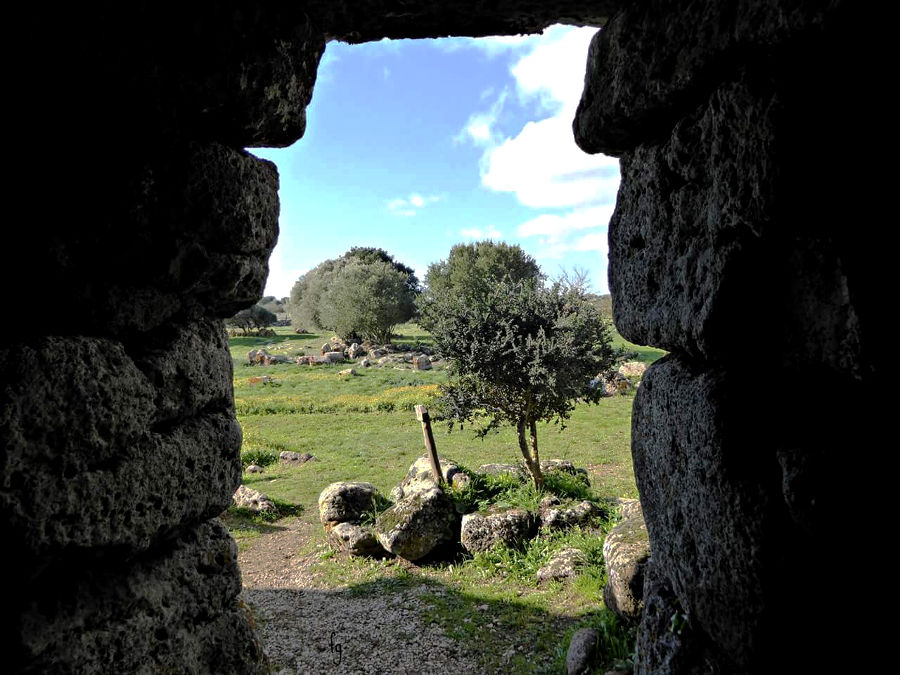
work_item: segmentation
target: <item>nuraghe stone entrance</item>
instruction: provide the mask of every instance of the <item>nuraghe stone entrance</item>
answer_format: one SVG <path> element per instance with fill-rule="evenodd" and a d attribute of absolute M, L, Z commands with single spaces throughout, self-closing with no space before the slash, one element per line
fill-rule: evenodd
<path fill-rule="evenodd" d="M 869 238 L 881 198 L 844 135 L 874 158 L 882 132 L 875 95 L 862 75 L 877 62 L 877 16 L 863 17 L 853 3 L 793 0 L 565 2 L 318 2 L 188 3 L 173 11 L 145 2 L 14 10 L 10 17 L 8 165 L 15 176 L 4 239 L 6 307 L 42 305 L 38 320 L 6 322 L 0 339 L 3 544 L 8 564 L 6 608 L 14 668 L 29 672 L 261 672 L 266 667 L 239 595 L 234 543 L 214 517 L 226 507 L 239 480 L 240 430 L 234 418 L 230 366 L 221 319 L 260 297 L 277 233 L 278 179 L 275 167 L 244 152 L 243 147 L 288 145 L 302 136 L 317 66 L 327 40 L 530 33 L 557 21 L 604 26 L 592 45 L 574 136 L 583 149 L 622 157 L 623 181 L 610 230 L 610 278 L 617 326 L 627 338 L 672 352 L 650 370 L 635 405 L 633 444 L 636 473 L 653 548 L 636 661 L 638 673 L 823 672 L 870 649 L 845 622 L 834 640 L 836 574 L 834 541 L 850 525 L 846 472 L 856 450 L 870 449 L 881 330 L 876 313 L 878 252 Z M 872 601 L 855 606 L 864 627 Z M 32 277 L 24 278 L 14 263 L 27 263 Z"/>

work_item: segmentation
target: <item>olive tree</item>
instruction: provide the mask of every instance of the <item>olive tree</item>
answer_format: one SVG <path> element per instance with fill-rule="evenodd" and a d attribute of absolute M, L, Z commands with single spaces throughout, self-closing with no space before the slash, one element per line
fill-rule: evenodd
<path fill-rule="evenodd" d="M 542 278 L 540 268 L 534 259 L 518 246 L 487 240 L 478 242 L 453 246 L 447 259 L 430 265 L 426 273 L 424 290 L 418 298 L 418 324 L 427 330 L 432 331 L 445 313 L 445 305 L 448 301 L 468 303 L 480 303 L 492 285 L 501 279 L 522 280 L 538 280 Z"/>
<path fill-rule="evenodd" d="M 441 407 L 451 423 L 476 422 L 480 436 L 499 426 L 508 424 L 515 427 L 520 451 L 536 487 L 543 486 L 537 431 L 537 422 L 552 421 L 562 424 L 568 419 L 578 400 L 596 403 L 602 395 L 601 388 L 591 386 L 591 380 L 612 367 L 616 359 L 608 325 L 589 301 L 582 286 L 558 282 L 548 286 L 537 278 L 514 280 L 507 276 L 487 283 L 477 301 L 441 297 L 438 302 L 441 312 L 434 320 L 432 331 L 438 349 L 451 362 L 451 380 L 442 389 Z"/>
<path fill-rule="evenodd" d="M 299 278 L 292 289 L 288 308 L 293 325 L 309 329 L 330 330 L 345 338 L 356 337 L 386 342 L 390 340 L 391 331 L 396 325 L 412 318 L 415 312 L 415 298 L 419 290 L 419 283 L 412 269 L 404 265 L 380 248 L 354 247 L 339 258 L 326 260 Z"/>
<path fill-rule="evenodd" d="M 258 329 L 273 325 L 277 320 L 275 314 L 259 304 L 256 304 L 251 307 L 241 310 L 231 317 L 225 320 L 226 326 L 241 329 L 245 335 L 252 329 Z"/>

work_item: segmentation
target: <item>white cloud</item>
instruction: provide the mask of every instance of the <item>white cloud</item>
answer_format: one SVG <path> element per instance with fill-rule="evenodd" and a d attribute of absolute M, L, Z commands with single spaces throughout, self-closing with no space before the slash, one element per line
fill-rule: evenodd
<path fill-rule="evenodd" d="M 438 201 L 443 197 L 436 195 L 424 196 L 417 193 L 413 193 L 405 198 L 397 198 L 387 201 L 386 205 L 389 211 L 395 215 L 407 217 L 415 216 L 419 211 L 429 205 Z"/>
<path fill-rule="evenodd" d="M 533 219 L 519 225 L 517 229 L 517 234 L 522 237 L 539 235 L 555 237 L 560 239 L 574 232 L 586 229 L 601 228 L 607 227 L 613 209 L 611 204 L 572 211 L 564 215 L 554 214 L 542 214 Z"/>
<path fill-rule="evenodd" d="M 480 241 L 488 239 L 497 240 L 501 240 L 503 237 L 501 232 L 493 225 L 489 225 L 486 230 L 475 228 L 462 229 L 460 233 L 464 238 L 472 240 Z"/>
<path fill-rule="evenodd" d="M 503 139 L 496 127 L 508 94 L 508 90 L 504 89 L 496 98 L 488 111 L 484 112 L 478 112 L 471 114 L 465 126 L 454 138 L 454 142 L 458 143 L 468 140 L 477 146 L 490 147 L 495 145 Z M 483 93 L 482 98 L 486 98 Z"/>
<path fill-rule="evenodd" d="M 527 48 L 530 42 L 534 40 L 537 34 L 520 35 L 489 36 L 477 38 L 467 37 L 457 37 L 434 40 L 434 44 L 440 49 L 447 52 L 452 52 L 467 49 L 475 49 L 481 51 L 489 57 L 493 57 L 516 50 Z"/>
<path fill-rule="evenodd" d="M 289 296 L 292 288 L 297 279 L 308 270 L 296 268 L 285 267 L 283 252 L 287 247 L 287 238 L 284 233 L 286 228 L 282 228 L 279 240 L 269 259 L 269 272 L 266 283 L 264 295 L 272 295 L 278 298 Z"/>
<path fill-rule="evenodd" d="M 581 208 L 594 204 L 610 204 L 614 202 L 619 182 L 618 160 L 601 155 L 587 155 L 575 145 L 571 123 L 582 91 L 588 46 L 597 29 L 553 26 L 540 37 L 515 42 L 525 50 L 510 69 L 519 103 L 524 106 L 538 104 L 535 116 L 514 134 L 506 135 L 498 126 L 500 112 L 506 100 L 508 89 L 497 97 L 490 109 L 473 113 L 455 140 L 467 140 L 484 149 L 480 164 L 482 185 L 493 191 L 514 193 L 521 204 L 534 208 Z"/>

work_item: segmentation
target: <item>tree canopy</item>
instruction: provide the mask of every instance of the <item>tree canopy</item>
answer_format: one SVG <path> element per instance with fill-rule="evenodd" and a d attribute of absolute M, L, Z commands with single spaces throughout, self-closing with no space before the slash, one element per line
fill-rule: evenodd
<path fill-rule="evenodd" d="M 252 329 L 257 329 L 273 325 L 277 320 L 276 315 L 258 303 L 249 308 L 241 310 L 231 317 L 225 320 L 225 324 L 230 327 L 241 329 L 245 334 Z"/>
<path fill-rule="evenodd" d="M 471 249 L 465 250 L 462 267 L 491 270 L 474 284 L 460 276 L 458 286 L 452 283 L 430 287 L 430 328 L 440 353 L 451 361 L 451 380 L 442 390 L 442 406 L 451 423 L 477 422 L 481 434 L 508 423 L 516 428 L 520 450 L 537 488 L 543 485 L 536 426 L 539 421 L 565 422 L 580 399 L 595 403 L 601 396 L 601 388 L 591 388 L 590 381 L 613 366 L 617 353 L 612 347 L 608 324 L 587 297 L 582 284 L 562 281 L 546 286 L 535 262 L 517 247 L 493 245 L 478 247 L 490 257 L 486 264 L 470 257 Z M 430 268 L 425 280 L 452 278 L 454 267 L 449 260 Z M 512 268 L 519 279 L 507 272 Z M 463 287 L 463 291 L 445 290 Z"/>
<path fill-rule="evenodd" d="M 396 260 L 381 248 L 354 247 L 339 258 L 326 260 L 299 278 L 292 289 L 288 308 L 293 324 L 307 329 L 330 330 L 345 338 L 355 337 L 388 343 L 393 328 L 398 324 L 408 320 L 415 314 L 415 298 L 419 290 L 419 282 L 412 269 Z"/>
<path fill-rule="evenodd" d="M 432 331 L 449 309 L 446 305 L 457 303 L 465 304 L 482 303 L 493 285 L 506 278 L 514 281 L 543 279 L 537 262 L 518 246 L 488 240 L 480 242 L 454 245 L 447 259 L 430 265 L 426 273 L 425 287 L 417 302 L 419 314 L 418 323 L 427 330 Z"/>

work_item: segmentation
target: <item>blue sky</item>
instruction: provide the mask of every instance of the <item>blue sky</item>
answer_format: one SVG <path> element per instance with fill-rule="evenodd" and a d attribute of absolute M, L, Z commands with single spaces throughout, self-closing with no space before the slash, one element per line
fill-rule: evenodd
<path fill-rule="evenodd" d="M 581 92 L 588 44 L 596 29 L 554 26 L 537 36 L 503 38 L 384 41 L 360 45 L 329 42 L 319 70 L 304 137 L 288 149 L 250 149 L 254 154 L 274 161 L 280 170 L 280 239 L 271 259 L 266 295 L 286 296 L 297 277 L 323 260 L 338 257 L 352 246 L 380 246 L 423 277 L 429 264 L 446 258 L 453 244 L 490 238 L 518 244 L 535 258 L 550 277 L 577 266 L 588 271 L 594 291 L 607 293 L 607 227 L 619 181 L 618 160 L 581 152 L 573 142 L 571 124 Z"/>

